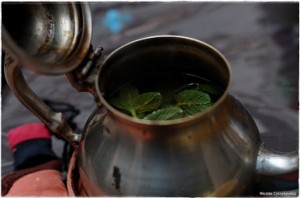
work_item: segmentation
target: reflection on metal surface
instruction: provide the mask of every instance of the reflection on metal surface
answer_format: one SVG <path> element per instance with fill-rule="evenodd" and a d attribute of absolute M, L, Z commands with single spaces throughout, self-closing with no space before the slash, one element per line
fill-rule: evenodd
<path fill-rule="evenodd" d="M 87 122 L 87 128 L 84 132 L 78 155 L 80 172 L 84 187 L 88 194 L 94 196 L 101 194 L 120 196 L 203 196 L 207 195 L 224 196 L 231 196 L 243 194 L 251 188 L 255 175 L 255 166 L 258 151 L 261 143 L 258 130 L 248 111 L 235 99 L 227 94 L 230 78 L 229 65 L 222 55 L 205 43 L 184 37 L 172 36 L 156 36 L 142 39 L 132 42 L 117 49 L 106 59 L 99 73 L 96 86 L 99 95 L 104 108 L 108 111 L 103 120 L 92 127 Z M 151 72 L 162 72 L 171 68 L 175 71 L 206 75 L 218 82 L 226 91 L 216 104 L 206 111 L 197 115 L 183 119 L 167 121 L 146 121 L 133 119 L 113 109 L 106 101 L 111 92 L 129 79 Z M 114 172 L 117 167 L 119 178 L 117 184 Z M 177 64 L 188 61 L 189 65 Z M 118 76 L 120 71 L 123 76 Z"/>
<path fill-rule="evenodd" d="M 66 121 L 61 112 L 55 112 L 38 97 L 32 90 L 28 85 L 25 80 L 22 72 L 22 68 L 17 64 L 19 63 L 11 59 L 7 54 L 5 57 L 5 76 L 8 84 L 11 90 L 20 101 L 25 106 L 35 115 L 43 122 L 48 126 L 51 131 L 58 134 L 67 140 L 73 147 L 77 147 L 77 143 L 80 141 L 81 135 L 73 133 L 73 131 L 69 125 Z"/>
<path fill-rule="evenodd" d="M 269 150 L 263 146 L 261 146 L 259 151 L 257 160 L 256 165 L 256 171 L 258 174 L 269 175 L 278 175 L 285 174 L 293 172 L 298 171 L 299 161 L 299 159 L 298 152 L 294 151 L 296 152 L 286 154 Z"/>
<path fill-rule="evenodd" d="M 78 66 L 86 56 L 90 46 L 91 36 L 91 18 L 88 4 L 68 3 L 70 4 L 54 3 L 13 3 L 11 2 L 2 4 L 3 15 L 2 19 L 3 41 L 3 45 L 6 51 L 15 59 L 34 71 L 46 74 L 61 74 L 71 70 Z M 15 13 L 18 13 L 20 17 L 16 17 Z"/>
<path fill-rule="evenodd" d="M 282 193 L 279 191 L 287 192 L 291 191 L 290 195 L 296 196 L 296 189 L 300 188 L 298 183 L 299 171 L 299 155 L 297 151 L 289 153 L 285 153 L 273 151 L 268 149 L 263 145 L 262 145 L 259 150 L 256 166 L 257 177 L 256 178 L 256 187 L 257 191 L 262 192 L 275 192 Z"/>
<path fill-rule="evenodd" d="M 298 169 L 297 162 L 297 153 L 288 154 L 270 153 L 260 147 L 261 142 L 255 125 L 250 115 L 236 99 L 228 95 L 230 78 L 228 64 L 221 55 L 207 45 L 194 39 L 170 37 L 160 38 L 144 39 L 145 43 L 130 42 L 110 55 L 98 75 L 97 84 L 98 94 L 95 100 L 101 99 L 98 110 L 87 124 L 80 146 L 78 159 L 80 167 L 80 174 L 87 191 L 92 195 L 107 194 L 111 195 L 192 196 L 207 195 L 222 196 L 243 194 L 247 186 L 251 186 L 256 173 L 255 168 L 262 174 L 282 174 Z M 271 119 L 269 128 L 276 127 L 278 123 L 274 123 L 277 119 L 291 126 L 295 124 L 294 119 L 295 115 L 289 111 L 282 112 L 285 107 L 280 98 L 273 96 L 278 96 L 273 82 L 275 78 L 273 73 L 279 69 L 278 57 L 273 55 L 281 54 L 280 50 L 274 46 L 266 32 L 267 27 L 257 26 L 257 21 L 264 13 L 258 10 L 259 4 L 248 4 L 244 6 L 237 4 L 228 4 L 219 7 L 216 5 L 205 7 L 209 4 L 196 4 L 200 7 L 204 5 L 204 9 L 193 17 L 191 24 L 196 21 L 201 29 L 197 29 L 193 24 L 189 29 L 184 25 L 179 27 L 179 31 L 194 31 L 191 35 L 204 38 L 222 46 L 223 52 L 228 54 L 234 69 L 234 92 L 245 101 L 258 118 L 263 118 L 262 113 L 269 115 L 268 119 L 276 116 L 276 119 Z M 194 117 L 166 123 L 148 123 L 141 121 L 134 121 L 116 111 L 106 102 L 106 98 L 116 87 L 134 77 L 155 70 L 160 71 L 170 69 L 170 63 L 176 65 L 173 69 L 180 71 L 208 75 L 226 88 L 225 93 L 217 103 L 207 111 Z M 27 94 L 22 93 L 25 83 L 21 85 L 12 81 L 14 77 L 9 77 L 12 89 L 16 95 L 21 94 L 21 98 Z M 44 122 L 50 121 L 61 114 L 52 115 L 48 112 L 51 120 L 44 111 L 49 109 L 39 106 L 37 110 L 46 116 Z M 49 33 L 45 38 L 47 44 L 52 34 L 53 19 L 49 19 L 48 27 Z M 291 142 L 295 142 L 294 125 L 289 134 Z M 187 68 L 176 63 L 186 63 L 186 59 L 193 63 Z M 82 56 L 88 55 L 86 45 L 83 45 Z M 53 51 L 49 50 L 49 58 L 55 62 L 60 59 L 51 59 Z M 292 160 L 291 166 L 286 168 L 287 160 Z M 81 74 L 89 73 L 90 69 L 83 69 Z M 31 107 L 35 107 L 34 97 L 31 102 Z M 19 86 L 21 90 L 14 90 L 15 85 Z M 288 128 L 284 127 L 281 131 L 285 133 Z M 207 68 L 201 63 L 209 63 Z M 243 12 L 243 21 L 239 12 Z M 38 19 L 36 24 L 43 24 Z M 54 87 L 55 92 L 61 87 Z M 58 122 L 64 123 L 59 117 Z M 7 76 L 18 74 L 14 72 Z M 172 57 L 176 59 L 169 59 L 165 57 Z M 279 137 L 276 141 L 283 141 Z M 91 107 L 84 110 L 90 111 Z M 265 168 L 271 166 L 275 168 Z"/>

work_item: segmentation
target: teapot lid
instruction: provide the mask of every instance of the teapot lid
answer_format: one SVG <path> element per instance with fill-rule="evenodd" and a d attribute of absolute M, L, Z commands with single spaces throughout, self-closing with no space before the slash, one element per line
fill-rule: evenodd
<path fill-rule="evenodd" d="M 79 66 L 81 62 L 85 59 L 89 51 L 92 32 L 92 27 L 91 12 L 88 3 L 81 2 L 53 3 L 44 3 L 32 2 L 28 3 L 20 2 L 7 2 L 2 4 L 2 38 L 4 50 L 9 53 L 12 58 L 17 60 L 20 64 L 36 72 L 44 74 L 62 74 L 70 71 Z"/>

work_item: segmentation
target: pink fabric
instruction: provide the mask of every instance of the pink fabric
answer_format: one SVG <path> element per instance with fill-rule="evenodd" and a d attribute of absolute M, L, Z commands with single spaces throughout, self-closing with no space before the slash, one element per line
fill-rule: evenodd
<path fill-rule="evenodd" d="M 44 124 L 40 123 L 30 123 L 32 124 L 27 124 L 19 126 L 10 130 L 7 135 L 8 139 L 8 143 L 11 150 L 13 150 L 17 144 L 28 140 L 42 138 L 51 138 L 51 134 Z"/>
<path fill-rule="evenodd" d="M 62 197 L 64 196 L 68 196 L 68 193 L 66 188 L 62 180 L 61 179 L 61 174 L 59 171 L 55 170 L 41 170 L 34 173 L 29 174 L 24 176 L 15 182 L 11 188 L 6 196 L 44 196 L 42 197 L 49 196 L 58 196 Z"/>

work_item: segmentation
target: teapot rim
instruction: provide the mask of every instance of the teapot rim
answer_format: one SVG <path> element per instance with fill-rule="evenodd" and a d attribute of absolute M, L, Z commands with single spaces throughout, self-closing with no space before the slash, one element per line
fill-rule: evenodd
<path fill-rule="evenodd" d="M 99 78 L 102 68 L 101 67 L 98 73 L 96 81 L 96 93 L 100 99 L 100 103 L 113 115 L 126 121 L 131 123 L 135 123 L 140 125 L 153 126 L 168 126 L 181 124 L 190 122 L 194 120 L 198 120 L 200 118 L 210 114 L 222 104 L 228 96 L 230 87 L 232 82 L 232 73 L 231 68 L 229 62 L 223 54 L 217 49 L 211 45 L 203 41 L 195 39 L 190 37 L 175 35 L 158 35 L 156 36 L 152 36 L 140 38 L 123 45 L 116 49 L 108 55 L 104 61 L 102 66 L 106 65 L 105 64 L 106 60 L 121 49 L 132 44 L 133 43 L 149 39 L 161 38 L 166 37 L 187 39 L 204 45 L 214 51 L 224 62 L 227 68 L 228 74 L 228 81 L 224 90 L 223 94 L 209 107 L 203 111 L 186 117 L 176 119 L 168 120 L 145 120 L 137 118 L 134 118 L 121 112 L 116 109 L 111 105 L 109 103 L 105 98 L 103 93 L 99 85 Z"/>

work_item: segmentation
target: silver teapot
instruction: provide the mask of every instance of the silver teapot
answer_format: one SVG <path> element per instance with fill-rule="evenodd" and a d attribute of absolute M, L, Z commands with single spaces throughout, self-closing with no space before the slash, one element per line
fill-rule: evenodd
<path fill-rule="evenodd" d="M 89 196 L 204 196 L 237 196 L 249 193 L 257 180 L 268 178 L 272 180 L 280 180 L 281 176 L 298 171 L 298 152 L 284 153 L 269 150 L 262 144 L 257 127 L 250 114 L 239 101 L 229 94 L 231 79 L 230 65 L 226 59 L 218 50 L 204 42 L 188 37 L 165 35 L 143 38 L 123 45 L 104 59 L 102 47 L 93 49 L 91 45 L 91 13 L 87 3 L 3 3 L 2 41 L 5 52 L 5 77 L 10 88 L 17 98 L 55 133 L 67 140 L 75 149 L 80 177 L 84 188 Z M 224 93 L 213 105 L 203 112 L 185 118 L 163 121 L 154 121 L 135 119 L 118 111 L 108 102 L 108 98 L 115 89 L 132 79 L 150 73 L 160 73 L 168 71 L 175 71 L 197 75 L 204 75 L 222 86 Z M 23 77 L 21 65 L 37 73 L 49 75 L 65 74 L 73 86 L 79 91 L 89 92 L 93 95 L 98 106 L 88 120 L 82 134 L 74 133 L 62 114 L 51 110 L 30 88 Z M 23 14 L 18 24 L 10 23 L 11 18 L 16 11 Z"/>

